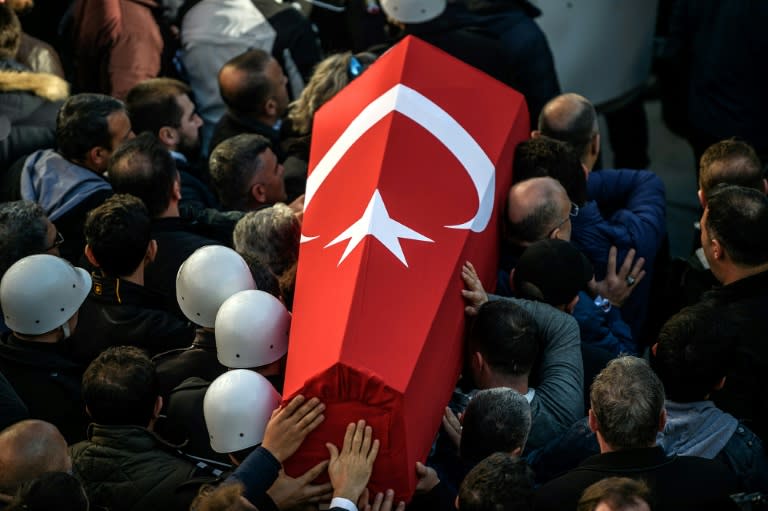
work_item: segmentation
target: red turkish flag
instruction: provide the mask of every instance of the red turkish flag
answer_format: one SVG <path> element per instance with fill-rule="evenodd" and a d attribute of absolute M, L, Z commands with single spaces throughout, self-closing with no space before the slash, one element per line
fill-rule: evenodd
<path fill-rule="evenodd" d="M 410 36 L 391 49 L 316 114 L 314 127 L 284 395 L 287 402 L 293 395 L 318 396 L 327 406 L 325 422 L 307 438 L 297 454 L 286 463 L 286 471 L 295 477 L 328 456 L 325 441 L 341 446 L 346 424 L 364 418 L 382 443 L 370 485 L 373 492 L 394 488 L 398 499 L 410 499 L 415 487 L 415 463 L 426 458 L 461 368 L 464 319 L 460 268 L 465 260 L 471 260 L 489 289 L 495 281 L 498 246 L 498 217 L 511 181 L 511 166 L 514 146 L 529 136 L 528 112 L 522 95 L 475 69 L 416 38 Z"/>

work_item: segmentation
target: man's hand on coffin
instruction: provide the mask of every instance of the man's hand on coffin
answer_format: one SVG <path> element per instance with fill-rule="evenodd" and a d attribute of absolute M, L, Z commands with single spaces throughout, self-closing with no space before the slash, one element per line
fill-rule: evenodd
<path fill-rule="evenodd" d="M 365 489 L 372 473 L 373 465 L 379 450 L 379 439 L 372 440 L 372 428 L 366 425 L 364 420 L 359 420 L 357 424 L 351 423 L 347 426 L 341 453 L 334 444 L 326 443 L 331 457 L 328 469 L 329 477 L 334 489 L 333 497 L 341 497 L 356 502 Z"/>
<path fill-rule="evenodd" d="M 266 428 L 262 445 L 267 450 L 281 463 L 293 455 L 300 446 L 307 435 L 321 424 L 325 418 L 322 413 L 325 409 L 325 405 L 320 402 L 318 398 L 312 398 L 307 402 L 302 395 L 298 395 L 283 408 L 279 408 L 274 411 Z"/>
<path fill-rule="evenodd" d="M 360 511 L 392 511 L 394 503 L 394 491 L 390 489 L 386 491 L 386 494 L 378 493 L 375 497 L 373 503 L 369 503 L 369 493 L 366 487 L 357 503 L 357 506 Z M 405 502 L 399 502 L 395 511 L 405 511 Z"/>
<path fill-rule="evenodd" d="M 460 417 L 455 414 L 449 407 L 446 407 L 442 420 L 443 427 L 447 435 L 457 449 L 459 448 L 461 439 L 462 425 Z"/>
<path fill-rule="evenodd" d="M 461 276 L 465 283 L 466 289 L 462 290 L 462 294 L 467 304 L 465 308 L 466 314 L 472 316 L 476 315 L 479 309 L 484 303 L 488 301 L 488 296 L 484 289 L 479 277 L 475 269 L 471 263 L 467 261 L 462 268 Z"/>
<path fill-rule="evenodd" d="M 618 272 L 616 271 L 617 255 L 617 250 L 615 246 L 610 248 L 609 253 L 605 279 L 601 281 L 597 282 L 593 279 L 589 284 L 589 290 L 594 296 L 599 295 L 609 300 L 612 305 L 618 307 L 623 305 L 639 282 L 644 278 L 646 271 L 642 269 L 646 260 L 642 257 L 635 260 L 636 251 L 632 249 L 629 250 Z"/>
<path fill-rule="evenodd" d="M 293 478 L 287 475 L 281 470 L 277 479 L 269 489 L 267 493 L 279 509 L 290 509 L 302 504 L 309 503 L 326 502 L 331 500 L 333 490 L 332 485 L 328 483 L 317 485 L 310 484 L 327 469 L 328 463 L 327 459 L 309 470 L 304 474 L 297 478 Z"/>
<path fill-rule="evenodd" d="M 417 495 L 427 493 L 440 483 L 440 481 L 436 471 L 432 468 L 425 465 L 417 461 L 416 465 L 417 483 L 415 492 Z"/>

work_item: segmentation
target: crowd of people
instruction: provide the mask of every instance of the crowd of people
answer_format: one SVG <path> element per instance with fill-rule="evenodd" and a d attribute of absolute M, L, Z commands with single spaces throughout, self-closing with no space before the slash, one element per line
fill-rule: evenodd
<path fill-rule="evenodd" d="M 534 20 L 540 10 L 524 0 L 329 0 L 321 6 L 268 0 L 72 0 L 56 31 L 30 14 L 33 0 L 0 0 L 0 403 L 0 509 L 218 510 L 329 509 L 350 511 L 487 510 L 725 510 L 768 491 L 768 359 L 762 315 L 768 308 L 768 199 L 760 106 L 734 109 L 747 118 L 712 121 L 724 112 L 703 106 L 708 82 L 700 73 L 692 79 L 692 116 L 701 212 L 696 249 L 687 261 L 669 261 L 665 185 L 648 169 L 602 169 L 598 111 L 586 96 L 561 92 L 547 39 Z M 325 419 L 326 407 L 317 397 L 298 395 L 281 406 L 314 114 L 373 63 L 386 47 L 403 35 L 415 35 L 517 89 L 525 96 L 532 122 L 530 136 L 513 151 L 512 183 L 500 208 L 498 281 L 483 285 L 470 261 L 463 266 L 466 331 L 463 368 L 428 457 L 412 467 L 417 491 L 408 503 L 396 501 L 393 490 L 372 494 L 367 488 L 385 431 L 374 431 L 363 416 L 348 426 L 343 439 L 327 439 L 328 458 L 303 474 L 286 474 L 282 466 Z M 693 22 L 705 25 L 687 1 L 675 0 L 670 31 L 682 46 Z M 692 62 L 721 80 L 725 62 L 707 68 L 698 53 Z M 697 34 L 687 48 L 702 52 Z"/>

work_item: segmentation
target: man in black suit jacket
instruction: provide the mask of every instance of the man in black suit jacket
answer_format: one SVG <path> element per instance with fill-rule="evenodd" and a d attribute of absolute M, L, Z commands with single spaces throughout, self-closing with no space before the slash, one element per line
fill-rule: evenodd
<path fill-rule="evenodd" d="M 667 457 L 661 448 L 656 445 L 656 434 L 664 428 L 666 421 L 663 385 L 645 361 L 635 357 L 625 356 L 613 360 L 596 378 L 591 389 L 591 408 L 589 412 L 589 427 L 596 433 L 601 453 L 587 459 L 570 472 L 540 487 L 536 493 L 535 510 L 574 510 L 583 491 L 592 484 L 607 477 L 621 476 L 643 479 L 650 487 L 657 511 L 674 510 L 722 510 L 736 508 L 729 500 L 729 495 L 738 491 L 736 477 L 716 461 L 696 457 L 682 456 Z"/>

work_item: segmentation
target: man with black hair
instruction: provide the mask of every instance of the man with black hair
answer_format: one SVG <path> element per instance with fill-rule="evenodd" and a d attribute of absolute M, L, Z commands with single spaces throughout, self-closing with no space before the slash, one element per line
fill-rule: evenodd
<path fill-rule="evenodd" d="M 701 241 L 704 254 L 714 276 L 722 285 L 704 296 L 703 301 L 712 305 L 727 331 L 733 334 L 735 341 L 731 343 L 730 362 L 726 365 L 728 385 L 712 397 L 716 405 L 746 423 L 764 442 L 768 441 L 768 395 L 765 391 L 768 386 L 768 348 L 763 341 L 765 327 L 765 312 L 768 308 L 768 239 L 765 235 L 768 230 L 768 197 L 759 191 L 735 185 L 719 185 L 707 196 L 707 205 L 701 218 Z"/>
<path fill-rule="evenodd" d="M 257 134 L 243 133 L 224 140 L 213 151 L 210 157 L 210 170 L 212 183 L 223 206 L 226 210 L 248 211 L 257 210 L 287 200 L 284 176 L 285 170 L 273 151 L 270 141 L 265 137 Z M 300 208 L 303 198 L 291 204 L 292 209 Z"/>
<path fill-rule="evenodd" d="M 456 507 L 461 511 L 482 511 L 490 509 L 497 511 L 529 511 L 534 509 L 533 504 L 534 500 L 533 473 L 524 460 L 505 453 L 498 452 L 489 456 L 474 467 L 463 481 L 456 502 Z"/>
<path fill-rule="evenodd" d="M 728 325 L 721 321 L 717 310 L 711 304 L 701 303 L 684 309 L 668 321 L 661 330 L 658 342 L 652 348 L 651 366 L 664 384 L 666 399 L 667 424 L 657 440 L 667 454 L 698 456 L 720 461 L 737 475 L 744 491 L 768 491 L 768 460 L 761 441 L 748 427 L 731 415 L 717 408 L 710 399 L 728 384 L 726 376 L 734 334 L 728 330 Z"/>
<path fill-rule="evenodd" d="M 143 133 L 119 149 L 111 159 L 108 174 L 115 192 L 131 194 L 142 200 L 152 220 L 151 238 L 157 241 L 157 254 L 152 265 L 148 266 L 145 273 L 145 285 L 149 288 L 162 293 L 170 299 L 168 310 L 178 311 L 175 301 L 175 279 L 179 268 L 185 259 L 200 247 L 218 243 L 200 234 L 197 224 L 181 218 L 179 210 L 181 191 L 178 171 L 169 152 L 152 133 Z"/>
<path fill-rule="evenodd" d="M 586 179 L 586 202 L 579 204 L 579 187 L 569 191 L 570 198 L 580 206 L 579 215 L 573 219 L 572 242 L 585 253 L 595 267 L 597 280 L 606 278 L 610 247 L 617 247 L 619 260 L 623 260 L 632 248 L 645 260 L 648 276 L 643 283 L 633 280 L 631 286 L 636 286 L 622 311 L 623 318 L 631 326 L 634 339 L 641 339 L 648 308 L 654 263 L 666 237 L 666 203 L 664 185 L 660 178 L 651 172 L 623 169 L 592 172 L 600 151 L 600 137 L 596 111 L 591 103 L 582 96 L 570 93 L 560 95 L 546 104 L 539 117 L 538 128 L 532 132 L 532 137 L 546 137 L 568 143 L 581 159 L 582 169 Z M 536 153 L 516 152 L 514 171 L 529 175 L 531 166 L 538 166 Z M 553 142 L 539 142 L 555 146 Z M 568 181 L 563 185 L 569 187 Z"/>
<path fill-rule="evenodd" d="M 279 147 L 279 122 L 286 111 L 289 101 L 286 76 L 277 60 L 261 49 L 252 49 L 229 60 L 219 71 L 219 86 L 221 96 L 227 107 L 227 111 L 215 127 L 209 148 L 209 155 L 224 140 L 242 133 L 253 133 L 266 137 L 274 148 Z"/>
<path fill-rule="evenodd" d="M 114 151 L 133 136 L 130 122 L 122 102 L 110 97 L 97 94 L 79 94 L 69 98 L 59 110 L 56 128 L 57 150 L 47 149 L 34 152 L 24 161 L 20 179 L 20 198 L 37 202 L 63 235 L 65 240 L 60 248 L 62 256 L 73 262 L 77 262 L 81 256 L 85 243 L 82 230 L 87 212 L 99 205 L 113 193 L 110 185 L 102 176 Z"/>
<path fill-rule="evenodd" d="M 82 481 L 93 505 L 116 510 L 132 510 L 157 509 L 186 511 L 201 484 L 214 481 L 216 477 L 205 464 L 193 464 L 154 434 L 153 430 L 162 406 L 162 399 L 159 395 L 154 365 L 144 352 L 134 346 L 111 347 L 95 359 L 84 372 L 82 385 L 83 397 L 92 422 L 88 431 L 88 439 L 71 447 L 74 470 Z"/>
<path fill-rule="evenodd" d="M 469 290 L 464 292 L 472 310 L 478 313 L 468 339 L 468 364 L 473 382 L 478 389 L 509 387 L 524 395 L 531 405 L 532 425 L 526 448 L 528 452 L 544 445 L 566 429 L 583 414 L 583 368 L 579 343 L 578 326 L 572 317 L 543 303 L 517 299 L 501 299 L 489 301 L 486 294 L 472 285 L 474 271 L 464 267 L 465 281 Z M 473 301 L 466 293 L 482 293 L 485 297 Z M 529 378 L 535 366 L 537 379 Z"/>
<path fill-rule="evenodd" d="M 157 242 L 151 238 L 151 220 L 141 199 L 125 194 L 117 194 L 89 213 L 85 225 L 86 248 L 85 253 L 90 263 L 98 270 L 92 274 L 93 287 L 80 312 L 80 327 L 75 338 L 74 346 L 79 358 L 87 364 L 109 346 L 131 345 L 140 347 L 152 354 L 186 346 L 194 339 L 194 325 L 165 311 L 164 296 L 144 287 L 144 269 L 155 260 L 158 248 Z"/>
<path fill-rule="evenodd" d="M 596 435 L 601 454 L 587 458 L 578 467 L 538 488 L 536 492 L 535 510 L 552 510 L 575 509 L 582 492 L 590 485 L 606 477 L 617 476 L 630 476 L 644 479 L 648 484 L 660 511 L 708 510 L 717 511 L 735 508 L 728 497 L 738 489 L 736 477 L 718 462 L 691 456 L 667 456 L 656 443 L 657 434 L 664 429 L 667 417 L 664 407 L 664 387 L 645 360 L 629 355 L 612 360 L 594 380 L 590 394 L 591 407 L 588 414 L 589 427 Z"/>
<path fill-rule="evenodd" d="M 471 467 L 495 452 L 503 452 L 517 457 L 521 455 L 525 447 L 531 426 L 531 410 L 527 398 L 512 388 L 500 387 L 478 391 L 473 397 L 463 414 L 460 444 L 460 458 Z"/>
<path fill-rule="evenodd" d="M 579 155 L 574 148 L 565 142 L 546 137 L 536 137 L 521 142 L 515 147 L 513 184 L 522 182 L 535 177 L 550 177 L 558 181 L 565 189 L 570 200 L 578 206 L 583 207 L 587 200 L 586 177 Z"/>

